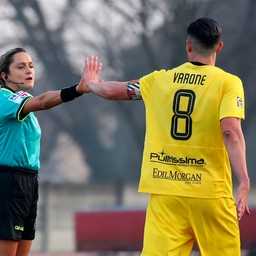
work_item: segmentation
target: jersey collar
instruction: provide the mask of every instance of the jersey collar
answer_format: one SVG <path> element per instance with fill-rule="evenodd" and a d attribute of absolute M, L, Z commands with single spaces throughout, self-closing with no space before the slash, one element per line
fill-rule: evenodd
<path fill-rule="evenodd" d="M 16 92 L 9 87 L 5 85 L 4 85 L 0 87 L 2 88 L 0 89 L 6 89 L 14 93 Z"/>
<path fill-rule="evenodd" d="M 200 62 L 194 61 L 189 62 L 194 65 L 200 66 L 207 65 Z"/>

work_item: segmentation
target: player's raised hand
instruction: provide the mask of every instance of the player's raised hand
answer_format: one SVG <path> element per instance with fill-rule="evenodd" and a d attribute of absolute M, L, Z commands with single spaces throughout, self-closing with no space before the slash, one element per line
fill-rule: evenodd
<path fill-rule="evenodd" d="M 77 87 L 78 92 L 83 93 L 89 93 L 90 91 L 89 87 L 86 85 L 91 81 L 96 82 L 100 81 L 98 79 L 101 72 L 102 67 L 102 63 L 98 63 L 98 57 L 96 56 L 91 56 L 90 59 L 90 61 L 87 57 L 85 61 L 84 71 L 81 79 Z"/>
<path fill-rule="evenodd" d="M 102 68 L 102 63 L 98 63 L 98 57 L 96 56 L 91 56 L 90 59 L 86 58 L 85 61 L 85 67 L 83 75 L 84 80 L 85 84 L 87 84 L 91 81 L 95 82 L 99 82 L 99 76 L 101 72 Z"/>

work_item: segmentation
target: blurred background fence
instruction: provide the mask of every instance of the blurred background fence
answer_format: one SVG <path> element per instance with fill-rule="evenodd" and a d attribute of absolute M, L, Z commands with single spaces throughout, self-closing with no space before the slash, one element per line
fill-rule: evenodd
<path fill-rule="evenodd" d="M 85 186 L 55 185 L 49 184 L 41 185 L 41 197 L 39 201 L 39 209 L 37 227 L 37 236 L 33 245 L 33 251 L 60 251 L 65 252 L 76 251 L 75 230 L 75 213 L 78 211 L 90 211 L 102 209 L 114 209 L 118 207 L 115 188 L 112 184 L 89 184 Z M 137 194 L 137 184 L 128 184 L 124 186 L 123 197 L 123 202 L 122 206 L 131 207 L 135 209 L 144 207 L 146 209 L 147 200 L 148 196 L 145 194 Z M 95 227 L 99 228 L 98 224 L 95 220 Z M 42 190 L 48 191 L 46 195 Z"/>
<path fill-rule="evenodd" d="M 39 252 L 70 252 L 84 252 L 79 248 L 77 238 L 77 229 L 84 229 L 84 232 L 92 232 L 92 246 L 99 249 L 98 254 L 93 252 L 88 245 L 89 240 L 86 241 L 87 250 L 83 251 L 88 255 L 110 255 L 106 251 L 102 250 L 102 237 L 106 237 L 109 231 L 109 237 L 105 241 L 109 240 L 110 247 L 114 248 L 115 245 L 111 237 L 118 227 L 115 226 L 121 222 L 115 214 L 111 219 L 107 213 L 103 222 L 103 214 L 100 218 L 96 215 L 83 222 L 88 223 L 89 220 L 93 222 L 87 227 L 81 221 L 81 227 L 76 227 L 80 222 L 76 223 L 76 214 L 81 212 L 94 213 L 123 212 L 140 212 L 146 209 L 148 195 L 137 193 L 137 183 L 129 183 L 124 185 L 122 193 L 123 203 L 118 206 L 115 188 L 111 183 L 105 184 L 88 184 L 84 186 L 79 186 L 44 184 L 41 185 L 41 198 L 40 198 L 36 238 L 33 245 L 32 252 L 36 253 Z M 253 184 L 251 193 L 249 199 L 249 203 L 251 208 L 254 212 L 253 216 L 244 216 L 242 220 L 246 225 L 250 233 L 249 237 L 256 239 L 255 217 L 256 205 L 256 186 Z M 141 212 L 137 220 L 127 218 L 126 221 L 131 221 L 129 224 L 133 226 L 134 230 L 140 232 L 141 228 Z M 249 248 L 253 247 L 252 241 L 243 241 L 243 245 Z M 139 252 L 128 251 L 122 255 L 139 255 Z M 129 234 L 130 231 L 127 231 L 127 223 L 124 223 L 123 233 Z M 113 229 L 106 230 L 110 225 L 109 221 L 113 221 Z M 137 238 L 126 237 L 127 241 L 136 239 Z M 243 237 L 244 233 L 248 238 L 248 232 L 243 231 Z M 95 232 L 99 236 L 95 239 Z M 111 253 L 116 255 L 117 250 Z M 91 230 L 94 225 L 96 230 Z M 198 251 L 193 254 L 197 256 Z M 118 231 L 122 230 L 121 225 Z"/>

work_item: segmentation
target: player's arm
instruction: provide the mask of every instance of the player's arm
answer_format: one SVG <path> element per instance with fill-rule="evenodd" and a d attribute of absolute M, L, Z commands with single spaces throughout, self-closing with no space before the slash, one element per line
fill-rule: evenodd
<path fill-rule="evenodd" d="M 127 86 L 131 86 L 131 82 L 119 82 L 115 81 L 103 82 L 98 82 L 99 80 L 98 78 L 99 74 L 98 70 L 101 69 L 102 65 L 98 64 L 98 60 L 97 56 L 91 56 L 90 59 L 86 58 L 85 63 L 84 76 L 84 80 L 86 84 L 92 92 L 103 98 L 110 100 L 129 100 L 133 99 L 130 92 L 132 90 Z M 139 81 L 135 80 L 137 81 L 133 81 L 134 84 Z M 139 91 L 139 87 L 137 85 L 138 89 Z"/>
<path fill-rule="evenodd" d="M 231 164 L 239 182 L 236 201 L 238 218 L 240 220 L 244 213 L 250 214 L 247 200 L 250 188 L 250 181 L 248 175 L 247 167 L 246 162 L 246 147 L 244 137 L 241 126 L 241 122 L 240 119 L 233 117 L 228 117 L 221 120 L 221 126 L 225 144 L 231 163 Z"/>
<path fill-rule="evenodd" d="M 128 82 L 118 82 L 114 81 L 110 82 L 93 82 L 91 81 L 87 84 L 91 91 L 101 97 L 110 100 L 129 100 L 131 99 L 128 94 L 127 91 Z"/>

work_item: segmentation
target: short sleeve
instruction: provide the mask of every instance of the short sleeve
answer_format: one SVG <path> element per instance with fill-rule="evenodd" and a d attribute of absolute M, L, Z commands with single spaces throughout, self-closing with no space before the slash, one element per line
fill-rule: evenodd
<path fill-rule="evenodd" d="M 139 81 L 140 83 L 140 88 L 141 94 L 143 99 L 147 98 L 147 97 L 149 94 L 151 90 L 154 85 L 155 80 L 159 73 L 159 71 L 155 71 L 151 73 L 142 77 Z"/>
<path fill-rule="evenodd" d="M 244 91 L 242 81 L 236 76 L 230 76 L 224 81 L 223 88 L 223 95 L 221 104 L 220 109 L 220 117 L 219 115 L 220 120 L 226 117 L 235 117 L 243 119 L 245 118 L 245 106 Z"/>

